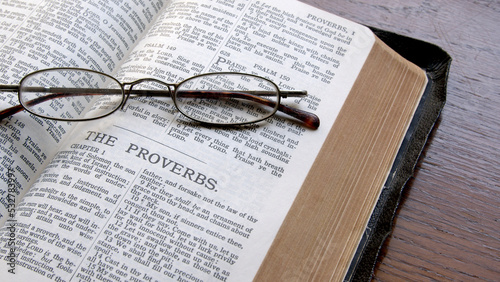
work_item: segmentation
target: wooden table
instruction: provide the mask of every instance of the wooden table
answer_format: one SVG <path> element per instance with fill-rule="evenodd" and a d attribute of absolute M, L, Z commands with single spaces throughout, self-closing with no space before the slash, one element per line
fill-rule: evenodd
<path fill-rule="evenodd" d="M 407 184 L 395 220 L 395 228 L 383 247 L 375 270 L 374 279 L 387 281 L 402 280 L 406 281 L 451 280 L 468 281 L 475 280 L 500 281 L 500 0 L 471 1 L 467 0 L 387 0 L 376 1 L 364 0 L 351 1 L 302 0 L 305 2 L 354 21 L 423 40 L 438 45 L 450 54 L 453 59 L 448 86 L 447 103 L 419 162 L 413 179 Z"/>

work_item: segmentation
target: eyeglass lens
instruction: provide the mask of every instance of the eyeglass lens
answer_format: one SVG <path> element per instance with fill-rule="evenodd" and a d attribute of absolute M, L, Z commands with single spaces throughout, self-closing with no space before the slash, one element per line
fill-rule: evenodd
<path fill-rule="evenodd" d="M 183 114 L 201 122 L 217 124 L 238 124 L 254 122 L 262 120 L 274 114 L 277 108 L 279 101 L 279 92 L 276 86 L 271 82 L 263 78 L 249 75 L 230 73 L 215 73 L 195 77 L 181 83 L 177 88 L 174 99 L 177 107 Z"/>
<path fill-rule="evenodd" d="M 104 74 L 85 70 L 61 69 L 52 69 L 35 72 L 28 75 L 20 82 L 19 93 L 19 99 L 21 104 L 30 112 L 39 116 L 73 121 L 94 119 L 105 116 L 115 111 L 121 104 L 123 100 L 123 95 L 120 83 L 112 77 Z"/>

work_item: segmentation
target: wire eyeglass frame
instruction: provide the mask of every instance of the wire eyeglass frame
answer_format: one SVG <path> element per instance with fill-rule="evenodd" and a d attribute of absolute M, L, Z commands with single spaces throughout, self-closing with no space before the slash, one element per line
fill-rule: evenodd
<path fill-rule="evenodd" d="M 50 68 L 36 71 L 28 74 L 21 79 L 18 85 L 0 85 L 0 91 L 7 92 L 18 92 L 18 97 L 20 104 L 0 111 L 0 120 L 24 110 L 34 115 L 44 118 L 61 121 L 90 121 L 108 116 L 120 109 L 124 109 L 125 104 L 129 98 L 141 96 L 154 97 L 171 97 L 176 108 L 185 116 L 193 120 L 210 125 L 242 125 L 256 123 L 271 117 L 278 111 L 300 120 L 309 127 L 315 129 L 319 128 L 319 118 L 312 113 L 281 104 L 281 98 L 294 97 L 303 97 L 307 95 L 307 91 L 299 90 L 280 90 L 276 84 L 267 78 L 251 74 L 230 72 L 204 73 L 190 77 L 178 83 L 168 83 L 152 78 L 144 78 L 128 82 L 121 82 L 107 74 L 89 69 L 75 68 Z M 112 110 L 98 116 L 86 118 L 63 118 L 45 115 L 35 111 L 31 107 L 47 101 L 63 98 L 80 96 L 99 95 L 103 97 L 110 95 L 118 95 L 121 99 Z M 183 98 L 199 99 L 205 101 L 227 99 L 240 99 L 246 102 L 265 107 L 256 111 L 265 111 L 261 116 L 251 120 L 243 120 L 225 123 L 220 121 L 216 122 L 194 116 L 194 114 L 186 113 L 186 105 L 180 105 Z M 60 87 L 54 87 L 57 81 L 48 86 L 31 87 L 23 85 L 35 77 L 45 75 L 53 72 L 67 72 L 72 74 L 80 72 L 88 75 L 110 80 L 116 88 Z M 257 90 L 207 89 L 184 90 L 184 88 L 196 82 L 208 83 L 201 79 L 206 79 L 210 85 L 219 76 L 223 78 L 218 83 L 232 83 L 225 78 L 232 76 L 241 76 L 241 79 L 255 79 L 263 84 L 262 89 Z M 161 86 L 165 89 L 156 90 L 140 89 L 141 84 L 144 86 L 153 83 Z M 52 93 L 44 96 L 38 95 L 32 99 L 25 101 L 29 92 L 35 90 L 39 93 Z M 268 97 L 274 96 L 273 101 Z"/>

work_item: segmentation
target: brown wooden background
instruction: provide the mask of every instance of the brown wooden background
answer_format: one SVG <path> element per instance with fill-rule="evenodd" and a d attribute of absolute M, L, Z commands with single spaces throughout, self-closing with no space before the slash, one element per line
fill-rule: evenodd
<path fill-rule="evenodd" d="M 449 280 L 468 281 L 500 281 L 500 0 L 383 0 L 379 1 L 363 0 L 342 1 L 316 0 L 301 0 L 312 5 L 360 23 L 388 30 L 436 44 L 449 53 L 453 59 L 448 86 L 447 103 L 419 162 L 414 177 L 405 188 L 402 202 L 397 212 L 394 231 L 384 245 L 378 260 L 374 276 L 374 280 L 391 281 L 399 280 L 426 281 L 432 280 L 445 281 Z"/>

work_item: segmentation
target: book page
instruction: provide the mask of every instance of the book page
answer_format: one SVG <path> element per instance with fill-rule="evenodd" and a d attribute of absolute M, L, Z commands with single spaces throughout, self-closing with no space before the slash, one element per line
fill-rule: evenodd
<path fill-rule="evenodd" d="M 26 74 L 41 69 L 56 67 L 74 67 L 89 68 L 111 74 L 120 64 L 162 7 L 162 1 L 154 1 L 116 5 L 108 1 L 100 1 L 98 5 L 93 1 L 14 1 L 2 0 L 0 6 L 0 84 L 17 84 Z M 64 138 L 71 130 L 74 124 L 44 119 L 22 112 L 0 121 L 0 175 L 1 183 L 9 182 L 8 170 L 12 170 L 17 177 L 11 179 L 16 190 L 13 194 L 18 202 L 57 151 Z M 0 111 L 19 104 L 16 93 L 2 92 L 0 96 Z M 6 189 L 0 189 L 0 223 L 4 222 L 8 203 Z"/>
<path fill-rule="evenodd" d="M 258 74 L 272 80 L 282 89 L 308 90 L 309 96 L 301 99 L 285 98 L 282 103 L 317 114 L 321 119 L 320 129 L 312 130 L 282 114 L 252 126 L 223 128 L 202 126 L 180 115 L 169 99 L 149 98 L 129 99 L 123 110 L 104 119 L 78 124 L 70 139 L 66 140 L 17 209 L 19 251 L 17 272 L 20 278 L 38 273 L 47 279 L 76 280 L 108 279 L 119 280 L 160 281 L 167 279 L 183 281 L 249 281 L 255 275 L 341 108 L 375 40 L 368 29 L 297 2 L 234 1 L 221 3 L 207 0 L 194 2 L 172 1 L 127 58 L 117 75 L 123 82 L 150 76 L 173 84 L 199 73 L 226 71 Z M 4 228 L 3 241 L 10 235 Z M 3 263 L 0 272 L 10 267 Z M 2 250 L 6 257 L 7 247 Z"/>

